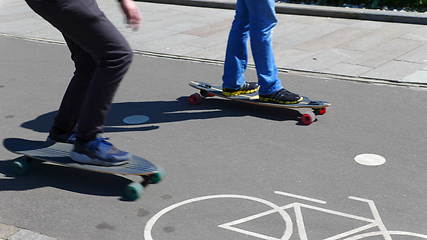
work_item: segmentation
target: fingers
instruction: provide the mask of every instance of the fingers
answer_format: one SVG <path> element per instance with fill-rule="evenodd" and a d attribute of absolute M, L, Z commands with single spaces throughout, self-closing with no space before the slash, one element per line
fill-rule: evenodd
<path fill-rule="evenodd" d="M 141 22 L 141 15 L 139 10 L 135 3 L 131 0 L 122 0 L 121 2 L 121 6 L 124 13 L 126 17 L 126 23 L 135 31 L 139 29 L 139 26 Z"/>
<path fill-rule="evenodd" d="M 136 9 L 132 9 L 129 13 L 128 19 L 128 23 L 132 28 L 135 31 L 139 29 L 139 26 L 141 22 L 141 16 L 138 10 Z"/>

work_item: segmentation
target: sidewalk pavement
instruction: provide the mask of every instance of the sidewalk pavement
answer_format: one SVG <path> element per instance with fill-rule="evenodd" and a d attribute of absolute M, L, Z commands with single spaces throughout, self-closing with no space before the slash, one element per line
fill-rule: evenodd
<path fill-rule="evenodd" d="M 286 3 L 279 1 L 276 5 L 276 12 L 283 14 L 292 14 L 299 15 L 316 16 L 351 19 L 365 20 L 389 22 L 420 24 L 427 25 L 427 13 L 410 12 L 400 11 L 384 11 L 376 9 L 365 9 L 349 8 L 325 6 Z M 234 9 L 235 7 L 236 0 L 136 0 L 143 2 L 163 3 L 187 6 L 208 7 L 213 8 Z"/>
<path fill-rule="evenodd" d="M 0 240 L 55 240 L 55 238 L 48 237 L 44 235 L 27 230 L 23 229 L 20 229 L 14 226 L 2 224 L 0 222 Z"/>
<path fill-rule="evenodd" d="M 281 70 L 299 71 L 313 73 L 327 74 L 333 77 L 364 81 L 381 81 L 427 86 L 427 25 L 396 23 L 310 16 L 278 14 L 279 23 L 275 30 L 273 38 L 277 64 Z M 100 6 L 127 38 L 136 52 L 155 55 L 218 63 L 223 63 L 228 33 L 235 11 L 215 8 L 208 8 L 141 2 L 137 3 L 142 12 L 144 21 L 140 30 L 135 33 L 123 24 L 123 17 L 115 0 L 99 1 Z M 21 0 L 2 0 L 0 7 L 0 34 L 63 42 L 62 36 L 57 31 L 35 14 Z M 235 0 L 217 0 L 230 3 Z M 205 81 L 219 81 L 221 76 L 219 78 Z M 211 3 L 215 0 L 203 0 Z"/>
<path fill-rule="evenodd" d="M 381 82 L 427 87 L 427 25 L 396 23 L 310 16 L 278 14 L 279 23 L 274 32 L 274 44 L 277 64 L 282 71 L 295 71 L 308 73 L 323 74 L 340 79 Z M 137 3 L 142 12 L 144 21 L 140 30 L 135 33 L 123 24 L 123 17 L 118 9 L 118 3 L 114 0 L 99 1 L 100 6 L 129 41 L 136 52 L 142 54 L 222 64 L 224 58 L 227 36 L 235 11 L 215 8 L 206 8 L 142 2 Z M 63 43 L 63 39 L 59 32 L 31 11 L 23 0 L 0 0 L 0 35 Z M 18 240 L 23 239 L 52 239 L 52 238 L 12 226 L 0 224 L 0 239 Z M 216 79 L 204 79 L 209 82 L 220 81 L 221 75 Z M 232 2 L 235 0 L 217 0 L 224 2 Z M 169 0 L 175 3 L 180 0 Z M 210 2 L 215 0 L 204 0 Z"/>

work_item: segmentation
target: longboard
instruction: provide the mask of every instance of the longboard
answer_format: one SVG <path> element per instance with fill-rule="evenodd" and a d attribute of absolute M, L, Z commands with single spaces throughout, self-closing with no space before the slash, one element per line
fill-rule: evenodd
<path fill-rule="evenodd" d="M 29 171 L 34 160 L 52 163 L 68 167 L 107 174 L 122 175 L 140 175 L 143 179 L 142 183 L 133 182 L 126 186 L 124 193 L 124 198 L 131 200 L 136 200 L 142 195 L 144 187 L 150 184 L 154 184 L 160 182 L 162 179 L 165 172 L 149 161 L 141 157 L 133 155 L 129 163 L 118 166 L 101 166 L 86 164 L 81 164 L 74 161 L 68 156 L 73 148 L 73 144 L 61 143 L 55 143 L 43 141 L 35 141 L 17 138 L 8 138 L 3 141 L 4 147 L 11 152 L 25 156 L 25 158 L 19 159 L 14 161 L 12 166 L 17 174 L 24 174 Z"/>
<path fill-rule="evenodd" d="M 205 98 L 212 97 L 217 97 L 224 98 L 229 100 L 258 105 L 267 107 L 287 109 L 312 109 L 312 112 L 308 112 L 301 114 L 299 121 L 304 125 L 309 125 L 317 119 L 316 115 L 322 115 L 326 114 L 326 108 L 331 106 L 330 102 L 322 101 L 313 101 L 307 97 L 303 97 L 302 101 L 296 104 L 284 104 L 265 102 L 260 101 L 258 93 L 246 94 L 234 96 L 227 96 L 222 93 L 222 88 L 219 86 L 212 85 L 208 83 L 195 81 L 192 81 L 188 84 L 192 87 L 199 90 L 199 93 L 195 93 L 188 97 L 188 102 L 191 104 L 200 104 Z"/>

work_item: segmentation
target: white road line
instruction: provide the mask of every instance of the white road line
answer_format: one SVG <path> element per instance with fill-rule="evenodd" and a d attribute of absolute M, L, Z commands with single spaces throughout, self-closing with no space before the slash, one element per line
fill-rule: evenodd
<path fill-rule="evenodd" d="M 300 240 L 308 240 L 307 234 L 306 231 L 305 226 L 301 209 L 301 205 L 300 204 L 296 204 L 294 208 L 296 217 L 296 221 L 299 235 L 300 236 Z"/>
<path fill-rule="evenodd" d="M 318 203 L 323 204 L 327 204 L 327 202 L 325 201 L 316 199 L 303 196 L 289 193 L 278 191 L 273 192 L 276 194 L 290 197 L 304 200 Z"/>
<path fill-rule="evenodd" d="M 351 235 L 354 234 L 362 232 L 366 230 L 377 226 L 376 223 L 370 223 L 370 224 L 357 228 L 351 230 L 325 239 L 323 240 L 336 240 L 343 239 L 343 238 Z"/>
<path fill-rule="evenodd" d="M 362 234 L 355 236 L 350 237 L 343 240 L 356 240 L 363 239 L 374 236 L 384 236 L 384 232 L 383 231 L 379 231 L 377 232 L 371 232 Z M 420 234 L 416 233 L 400 231 L 389 231 L 387 232 L 389 236 L 392 235 L 409 236 L 416 237 L 424 239 L 427 239 L 427 235 Z"/>
<path fill-rule="evenodd" d="M 334 215 L 340 216 L 357 220 L 369 223 L 373 223 L 376 220 L 363 217 L 345 213 L 333 210 L 327 209 L 309 205 L 303 204 L 301 204 L 301 206 L 306 208 L 311 209 L 322 212 L 328 213 Z"/>

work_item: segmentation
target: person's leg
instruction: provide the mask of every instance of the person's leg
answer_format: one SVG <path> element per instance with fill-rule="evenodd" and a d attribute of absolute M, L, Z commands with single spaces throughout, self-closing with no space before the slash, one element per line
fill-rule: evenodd
<path fill-rule="evenodd" d="M 62 142 L 69 142 L 71 143 L 75 141 L 75 135 L 74 133 L 77 122 L 79 118 L 81 108 L 85 99 L 90 82 L 94 75 L 96 68 L 96 64 L 90 55 L 78 45 L 71 40 L 71 39 L 64 35 L 64 38 L 71 53 L 71 58 L 74 62 L 75 68 L 74 74 L 63 97 L 60 107 L 56 116 L 55 121 L 49 135 L 50 140 Z"/>
<path fill-rule="evenodd" d="M 63 106 L 69 109 L 79 109 L 81 104 L 80 113 L 78 123 L 78 137 L 89 140 L 94 138 L 97 133 L 101 132 L 105 119 L 115 93 L 132 60 L 132 52 L 127 42 L 118 31 L 99 9 L 94 0 L 58 0 L 58 4 L 37 0 L 27 0 L 30 6 L 62 32 L 70 40 L 90 55 L 96 64 L 92 70 L 88 70 L 89 66 L 84 67 L 85 75 L 92 75 L 87 87 L 85 98 L 82 93 L 81 85 L 74 87 L 73 83 L 81 84 L 82 80 L 75 80 L 67 91 L 65 97 Z M 82 57 L 81 50 L 74 56 L 77 60 L 76 64 L 84 64 L 88 62 L 86 56 Z M 65 111 L 70 115 L 75 111 Z M 73 124 L 64 127 L 71 127 Z M 70 104 L 74 106 L 66 105 Z"/>
<path fill-rule="evenodd" d="M 237 89 L 238 88 L 245 83 L 244 73 L 246 69 L 248 60 L 248 53 L 247 44 L 249 36 L 249 19 L 248 12 L 245 0 L 237 0 L 235 16 L 230 30 L 227 44 L 225 61 L 224 65 L 223 82 L 223 88 Z"/>
<path fill-rule="evenodd" d="M 275 10 L 275 0 L 258 0 L 256 1 L 247 1 L 247 7 L 249 12 L 251 48 L 255 63 L 257 72 L 258 80 L 260 87 L 259 93 L 261 101 L 265 101 L 287 104 L 297 103 L 303 99 L 300 96 L 284 89 L 281 81 L 278 77 L 278 70 L 275 62 L 272 44 L 272 29 L 277 25 L 277 20 Z"/>
<path fill-rule="evenodd" d="M 26 0 L 29 5 L 40 15 L 61 31 L 68 38 L 91 56 L 96 65 L 93 74 L 86 91 L 84 99 L 76 100 L 79 96 L 79 89 L 71 88 L 65 101 L 68 102 L 76 101 L 76 109 L 80 108 L 77 123 L 77 143 L 74 151 L 84 151 L 77 146 L 83 145 L 97 138 L 97 134 L 101 132 L 115 93 L 124 75 L 127 71 L 132 60 L 132 52 L 127 42 L 121 34 L 105 16 L 99 8 L 95 0 L 58 0 L 53 3 L 42 0 Z M 117 154 L 111 159 L 105 159 L 115 165 L 114 161 L 129 158 L 129 154 L 123 154 L 111 145 L 99 150 L 104 153 L 106 153 L 105 149 L 110 149 Z M 96 141 L 97 144 L 104 144 L 101 146 L 106 146 L 105 141 Z M 108 154 L 102 157 L 109 158 Z M 90 152 L 84 153 L 90 155 Z M 77 107 L 80 103 L 81 107 Z"/>
<path fill-rule="evenodd" d="M 256 1 L 247 1 L 247 7 L 249 12 L 250 26 L 250 38 L 252 54 L 253 55 L 258 77 L 258 81 L 260 85 L 260 94 L 269 94 L 282 88 L 281 82 L 278 78 L 278 73 L 274 57 L 272 45 L 272 29 L 276 26 L 277 22 L 275 11 L 275 0 L 258 0 Z"/>

